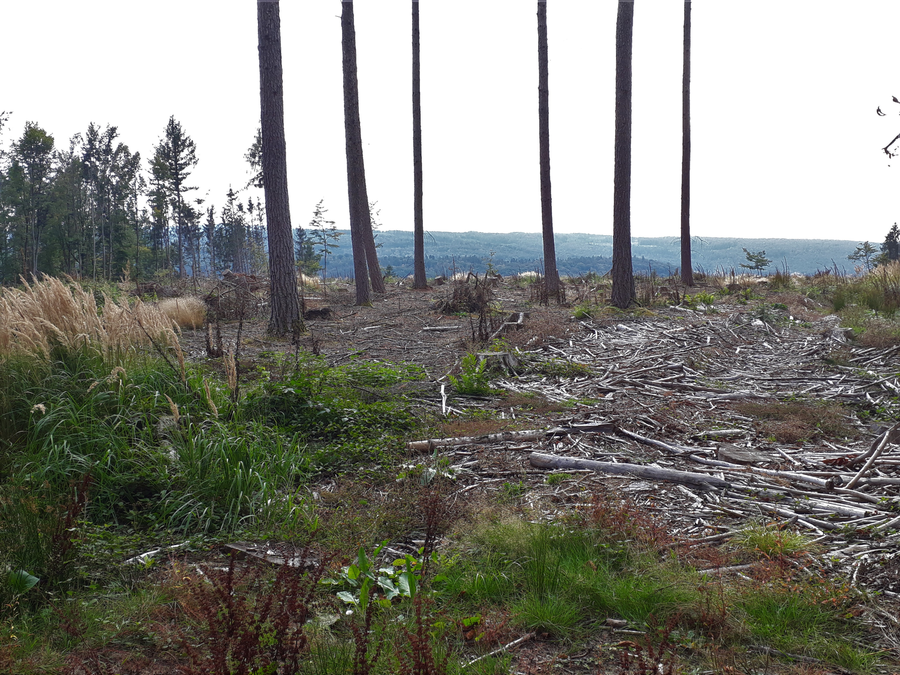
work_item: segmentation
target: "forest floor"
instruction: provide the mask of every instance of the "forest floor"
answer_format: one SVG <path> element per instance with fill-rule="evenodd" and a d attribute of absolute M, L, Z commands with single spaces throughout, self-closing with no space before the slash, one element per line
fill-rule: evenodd
<path fill-rule="evenodd" d="M 750 580 L 778 556 L 767 549 L 755 557 L 737 553 L 732 541 L 748 526 L 800 529 L 811 545 L 788 563 L 806 574 L 840 580 L 867 599 L 851 611 L 884 658 L 881 672 L 897 672 L 900 643 L 900 555 L 895 519 L 900 490 L 900 463 L 886 452 L 852 491 L 843 488 L 862 466 L 855 460 L 882 437 L 898 413 L 898 346 L 874 347 L 855 343 L 815 294 L 773 289 L 751 280 L 723 295 L 721 282 L 693 288 L 686 302 L 621 313 L 602 306 L 600 286 L 569 287 L 569 304 L 540 303 L 533 284 L 508 278 L 489 290 L 493 322 L 485 327 L 483 314 L 450 311 L 459 283 L 418 291 L 394 284 L 369 307 L 354 307 L 350 287 L 307 296 L 308 309 L 330 308 L 328 317 L 310 319 L 299 348 L 321 355 L 333 366 L 354 359 L 420 364 L 428 379 L 405 391 L 429 420 L 430 443 L 418 461 L 442 460 L 455 469 L 450 497 L 489 511 L 499 503 L 533 518 L 561 519 L 609 496 L 624 497 L 631 507 L 663 527 L 668 548 L 710 574 Z M 513 673 L 627 672 L 620 656 L 644 631 L 613 621 L 590 639 L 571 643 L 538 635 L 511 649 Z M 532 453 L 670 469 L 701 477 L 700 483 L 676 482 L 569 467 L 565 482 L 548 481 L 549 471 L 532 463 Z M 722 659 L 722 672 L 849 672 L 825 662 L 762 647 Z M 447 376 L 459 376 L 466 353 L 515 353 L 513 365 L 498 355 L 490 380 L 496 392 L 486 396 L 454 395 Z M 266 337 L 264 319 L 243 323 L 239 359 L 246 378 L 286 346 Z M 330 478 L 310 491 L 323 498 L 367 492 Z M 181 340 L 191 358 L 205 359 L 204 339 L 187 331 Z M 680 294 L 669 282 L 650 289 L 655 299 Z M 708 488 L 702 476 L 728 481 L 727 490 Z M 223 343 L 233 345 L 237 325 L 223 326 Z M 408 533 L 391 544 L 396 550 L 410 547 Z M 520 313 L 519 325 L 498 328 Z M 483 338 L 490 333 L 498 336 L 491 347 Z M 378 487 L 365 496 L 377 503 Z M 521 634 L 506 632 L 510 642 Z"/>
<path fill-rule="evenodd" d="M 179 441 L 154 418 L 143 431 L 176 468 L 185 450 L 212 427 L 237 435 L 278 418 L 251 402 L 294 401 L 298 382 L 315 394 L 339 369 L 359 364 L 399 371 L 413 363 L 422 376 L 378 385 L 344 379 L 360 401 L 398 403 L 397 414 L 410 410 L 415 423 L 360 463 L 351 440 L 290 486 L 288 522 L 256 522 L 235 533 L 182 538 L 172 529 L 124 543 L 96 526 L 81 543 L 119 590 L 81 589 L 81 618 L 120 595 L 127 609 L 108 610 L 90 631 L 55 604 L 33 623 L 60 624 L 51 641 L 72 645 L 63 671 L 71 674 L 203 672 L 201 651 L 223 657 L 215 672 L 247 672 L 226 648 L 258 649 L 268 632 L 245 638 L 222 623 L 223 615 L 243 621 L 264 605 L 234 605 L 246 589 L 275 602 L 271 623 L 298 638 L 297 653 L 316 656 L 296 673 L 394 672 L 340 660 L 377 632 L 362 632 L 361 585 L 344 564 L 390 566 L 397 558 L 421 573 L 421 549 L 438 533 L 427 599 L 414 607 L 400 592 L 380 616 L 381 644 L 413 649 L 401 672 L 500 675 L 671 673 L 899 673 L 900 662 L 900 430 L 900 343 L 862 338 L 843 326 L 814 280 L 707 279 L 687 290 L 672 279 L 642 279 L 637 292 L 643 307 L 621 312 L 608 306 L 608 280 L 590 276 L 566 284 L 567 303 L 542 302 L 540 285 L 528 278 L 470 279 L 417 291 L 397 282 L 365 308 L 354 305 L 351 285 L 305 289 L 306 330 L 293 341 L 269 337 L 264 291 L 256 292 L 240 313 L 179 336 L 185 358 L 207 394 L 192 397 L 211 407 L 216 419 L 189 420 Z M 298 549 L 341 583 L 342 595 L 314 590 L 320 608 L 311 649 L 277 610 L 299 591 L 288 583 L 285 595 L 268 596 L 273 570 L 284 570 Z M 40 657 L 36 637 L 34 651 L 14 672 L 46 672 L 55 655 Z M 259 415 L 260 420 L 220 420 L 208 383 L 222 408 L 230 388 L 235 416 Z M 432 638 L 450 647 L 450 666 L 432 662 Z M 208 353 L 219 341 L 237 364 L 230 385 L 226 359 Z M 410 614 L 429 611 L 427 622 L 410 623 Z M 297 453 L 316 452 L 316 435 Z M 27 639 L 13 636 L 12 653 Z"/>

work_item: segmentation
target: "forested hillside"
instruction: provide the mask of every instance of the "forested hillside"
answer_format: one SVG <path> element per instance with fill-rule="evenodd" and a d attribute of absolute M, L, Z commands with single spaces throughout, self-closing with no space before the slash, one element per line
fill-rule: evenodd
<path fill-rule="evenodd" d="M 740 265 L 748 263 L 744 249 L 754 252 L 763 251 L 772 262 L 771 271 L 776 267 L 806 274 L 833 267 L 853 273 L 853 265 L 846 256 L 852 254 L 857 243 L 849 240 L 752 239 L 694 237 L 692 243 L 694 267 L 708 271 L 742 272 Z M 541 233 L 522 233 L 436 232 L 425 235 L 426 267 L 429 276 L 447 273 L 453 270 L 483 272 L 489 263 L 503 275 L 541 269 Z M 559 272 L 567 276 L 589 272 L 607 273 L 611 267 L 612 235 L 555 234 Z M 668 275 L 679 267 L 679 238 L 675 236 L 652 238 L 634 237 L 632 243 L 633 261 L 636 274 L 654 270 Z M 391 266 L 395 274 L 404 276 L 412 273 L 412 232 L 384 231 L 378 233 L 379 257 L 384 267 Z M 345 244 L 334 250 L 328 262 L 329 275 L 347 275 L 352 269 L 352 259 L 349 248 L 349 235 L 338 240 Z"/>

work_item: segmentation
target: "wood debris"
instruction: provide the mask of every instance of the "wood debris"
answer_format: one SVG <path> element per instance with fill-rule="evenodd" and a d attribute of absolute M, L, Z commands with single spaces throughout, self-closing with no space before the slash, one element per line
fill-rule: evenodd
<path fill-rule="evenodd" d="M 851 343 L 826 320 L 811 326 L 773 325 L 744 314 L 708 316 L 686 312 L 684 319 L 631 321 L 605 325 L 584 320 L 579 334 L 519 355 L 521 360 L 550 359 L 585 365 L 591 374 L 571 378 L 528 374 L 494 380 L 494 386 L 571 405 L 574 413 L 555 427 L 451 439 L 431 439 L 410 444 L 411 448 L 450 457 L 452 466 L 466 468 L 459 476 L 461 493 L 474 489 L 497 490 L 506 482 L 530 480 L 527 505 L 550 511 L 588 503 L 594 492 L 612 489 L 631 496 L 634 503 L 668 520 L 673 534 L 685 543 L 726 539 L 752 521 L 775 521 L 808 531 L 823 552 L 818 563 L 845 566 L 854 579 L 868 574 L 869 586 L 900 599 L 900 458 L 895 450 L 900 442 L 900 425 L 873 430 L 854 418 L 847 421 L 856 437 L 815 439 L 789 445 L 762 435 L 755 418 L 739 413 L 739 402 L 836 401 L 899 414 L 898 347 L 887 349 L 863 348 Z M 550 486 L 536 467 L 569 472 L 573 479 Z"/>

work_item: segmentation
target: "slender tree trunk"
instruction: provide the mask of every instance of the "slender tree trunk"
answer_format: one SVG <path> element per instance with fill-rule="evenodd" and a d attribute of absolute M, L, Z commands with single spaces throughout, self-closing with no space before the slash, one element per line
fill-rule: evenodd
<path fill-rule="evenodd" d="M 683 114 L 682 118 L 683 136 L 682 182 L 681 225 L 681 280 L 687 286 L 693 286 L 690 226 L 690 176 L 691 154 L 690 99 L 691 32 L 691 0 L 685 0 L 684 5 L 683 66 Z"/>
<path fill-rule="evenodd" d="M 366 223 L 369 224 L 368 235 L 372 236 L 367 192 L 366 188 L 359 111 L 353 2 L 349 0 L 342 0 L 342 13 L 341 17 L 344 99 L 345 136 L 350 224 L 356 291 L 356 305 L 370 305 L 369 283 L 367 277 L 369 272 Z"/>
<path fill-rule="evenodd" d="M 181 199 L 180 184 L 176 182 L 176 199 L 175 203 L 176 217 L 176 227 L 178 247 L 179 278 L 183 279 L 185 277 L 184 266 L 184 254 L 182 216 L 182 206 Z"/>
<path fill-rule="evenodd" d="M 612 291 L 611 301 L 614 306 L 624 309 L 631 305 L 635 298 L 634 281 L 632 265 L 630 212 L 631 180 L 632 81 L 632 44 L 634 9 L 634 0 L 619 0 L 616 33 L 616 82 L 614 188 Z"/>
<path fill-rule="evenodd" d="M 295 266 L 293 240 L 289 205 L 284 128 L 283 85 L 279 2 L 270 0 L 257 2 L 261 113 L 262 165 L 268 238 L 271 312 L 268 329 L 272 334 L 281 335 L 296 331 L 301 323 Z"/>
<path fill-rule="evenodd" d="M 538 0 L 537 7 L 538 29 L 539 97 L 540 190 L 541 198 L 543 247 L 545 282 L 548 298 L 554 297 L 558 302 L 560 298 L 559 283 L 556 261 L 552 213 L 552 197 L 550 167 L 549 121 L 549 77 L 547 31 L 547 0 Z"/>
<path fill-rule="evenodd" d="M 423 182 L 421 112 L 420 67 L 419 0 L 412 0 L 412 49 L 413 79 L 412 83 L 413 105 L 414 199 L 414 270 L 413 289 L 427 289 L 427 283 L 424 254 Z"/>

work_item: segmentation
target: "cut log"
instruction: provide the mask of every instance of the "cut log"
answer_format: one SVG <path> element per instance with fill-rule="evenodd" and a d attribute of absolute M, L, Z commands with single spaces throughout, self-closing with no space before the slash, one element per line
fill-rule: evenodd
<path fill-rule="evenodd" d="M 692 473 L 650 466 L 621 463 L 613 463 L 559 456 L 540 453 L 532 453 L 529 457 L 530 464 L 538 468 L 564 469 L 568 468 L 589 469 L 603 473 L 622 475 L 629 475 L 649 480 L 664 481 L 690 485 L 706 489 L 731 489 L 731 484 L 721 479 L 704 474 Z"/>

